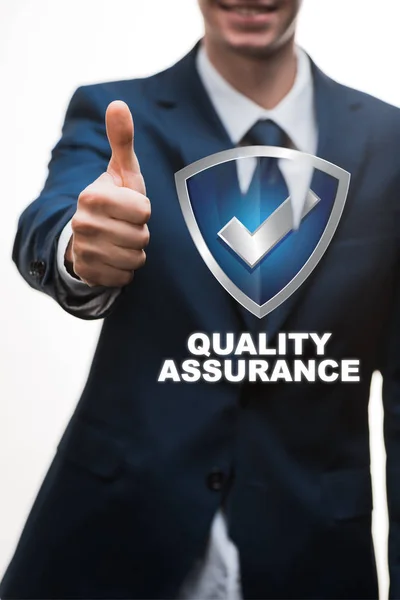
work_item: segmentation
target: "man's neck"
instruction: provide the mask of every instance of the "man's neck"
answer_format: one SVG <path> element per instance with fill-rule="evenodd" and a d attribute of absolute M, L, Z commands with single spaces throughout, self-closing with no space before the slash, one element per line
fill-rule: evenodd
<path fill-rule="evenodd" d="M 289 92 L 295 82 L 297 67 L 294 39 L 272 55 L 264 58 L 242 55 L 227 48 L 216 47 L 213 43 L 208 42 L 207 35 L 204 40 L 205 48 L 210 61 L 216 69 L 232 87 L 259 105 L 268 110 L 273 109 Z"/>

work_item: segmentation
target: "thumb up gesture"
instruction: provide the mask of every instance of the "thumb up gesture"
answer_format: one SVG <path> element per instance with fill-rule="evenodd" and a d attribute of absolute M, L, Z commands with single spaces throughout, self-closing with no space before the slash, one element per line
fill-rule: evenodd
<path fill-rule="evenodd" d="M 149 241 L 149 233 L 147 225 L 151 212 L 150 202 L 146 195 L 145 185 L 134 149 L 134 128 L 132 116 L 127 105 L 121 101 L 114 101 L 108 107 L 106 113 L 106 130 L 112 153 L 107 169 L 99 178 L 82 191 L 78 199 L 77 209 L 71 223 L 73 234 L 66 251 L 65 258 L 69 270 L 90 286 L 124 287 L 132 280 L 133 272 L 144 265 L 146 258 L 144 250 Z"/>

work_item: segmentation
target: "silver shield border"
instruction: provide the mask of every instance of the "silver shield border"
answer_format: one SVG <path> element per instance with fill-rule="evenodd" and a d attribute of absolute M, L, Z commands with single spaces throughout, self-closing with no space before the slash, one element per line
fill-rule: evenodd
<path fill-rule="evenodd" d="M 219 152 L 199 160 L 178 171 L 175 175 L 176 187 L 181 208 L 187 227 L 200 254 L 208 267 L 218 281 L 234 299 L 250 312 L 261 319 L 271 312 L 286 300 L 302 285 L 318 264 L 328 247 L 338 226 L 346 201 L 350 183 L 351 174 L 330 162 L 315 156 L 290 149 L 271 146 L 247 146 Z M 262 305 L 257 304 L 243 292 L 228 278 L 210 252 L 198 226 L 192 209 L 187 186 L 187 179 L 211 167 L 233 160 L 250 157 L 262 157 L 283 158 L 292 160 L 299 156 L 308 157 L 314 167 L 332 176 L 338 180 L 338 187 L 332 211 L 326 227 L 314 251 L 302 268 L 286 286 L 272 298 Z"/>

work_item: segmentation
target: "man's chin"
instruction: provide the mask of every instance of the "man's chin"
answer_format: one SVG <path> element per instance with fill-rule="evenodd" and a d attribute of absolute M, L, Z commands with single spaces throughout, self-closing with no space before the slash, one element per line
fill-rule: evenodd
<path fill-rule="evenodd" d="M 231 40 L 227 42 L 227 45 L 235 54 L 245 56 L 243 57 L 265 58 L 274 54 L 277 49 L 277 45 L 272 42 L 265 42 L 243 41 L 245 40 L 237 41 L 233 41 Z"/>

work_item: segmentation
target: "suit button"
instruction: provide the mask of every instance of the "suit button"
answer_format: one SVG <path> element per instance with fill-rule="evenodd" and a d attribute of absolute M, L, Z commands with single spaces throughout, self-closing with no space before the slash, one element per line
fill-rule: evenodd
<path fill-rule="evenodd" d="M 41 278 L 45 274 L 46 266 L 45 261 L 35 260 L 30 263 L 30 266 L 29 275 L 36 278 Z"/>
<path fill-rule="evenodd" d="M 223 472 L 218 469 L 214 469 L 214 470 L 210 472 L 207 476 L 207 480 L 206 478 L 208 488 L 212 491 L 221 491 L 223 487 L 223 485 L 225 481 L 225 476 Z"/>
<path fill-rule="evenodd" d="M 37 261 L 31 261 L 30 266 L 29 275 L 33 277 L 36 277 L 37 273 L 36 267 Z"/>
<path fill-rule="evenodd" d="M 45 273 L 46 269 L 46 264 L 44 261 L 40 260 L 38 261 L 37 262 L 37 272 L 39 277 L 43 277 Z"/>

